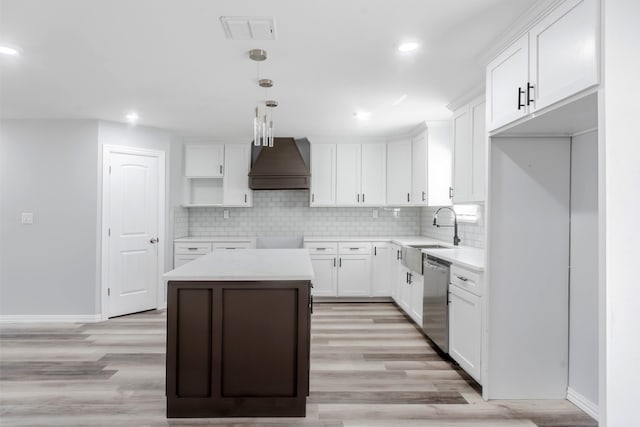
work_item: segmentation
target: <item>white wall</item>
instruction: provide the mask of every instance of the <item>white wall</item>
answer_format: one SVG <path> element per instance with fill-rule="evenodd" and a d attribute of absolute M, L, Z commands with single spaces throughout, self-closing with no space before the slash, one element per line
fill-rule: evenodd
<path fill-rule="evenodd" d="M 485 318 L 488 324 L 486 369 L 488 374 L 483 384 L 486 397 L 492 399 L 562 399 L 566 397 L 568 370 L 568 281 L 567 268 L 569 261 L 570 138 L 491 138 L 490 143 L 490 170 L 487 206 L 487 282 L 486 291 L 488 306 Z"/>
<path fill-rule="evenodd" d="M 599 294 L 598 265 L 598 136 L 595 130 L 572 138 L 571 153 L 571 233 L 569 323 L 569 396 L 575 396 L 582 401 L 586 400 L 592 409 L 597 409 L 598 401 L 598 353 L 599 349 L 598 326 Z"/>
<path fill-rule="evenodd" d="M 640 232 L 638 221 L 640 214 L 640 127 L 638 123 L 640 88 L 637 81 L 640 74 L 640 50 L 637 45 L 640 38 L 640 2 L 636 0 L 603 0 L 604 28 L 604 78 L 605 94 L 602 107 L 604 121 L 599 127 L 603 130 L 605 155 L 605 223 L 606 231 L 605 254 L 606 272 L 606 359 L 604 363 L 606 370 L 606 405 L 605 424 L 611 427 L 640 425 L 640 411 L 636 409 L 640 372 L 640 341 L 637 336 L 640 323 L 640 286 L 638 282 L 638 272 Z"/>
<path fill-rule="evenodd" d="M 0 128 L 0 315 L 94 315 L 96 311 L 97 276 L 96 251 L 96 224 L 98 136 L 98 127 L 96 121 L 46 120 L 1 120 Z M 34 212 L 34 225 L 21 225 L 21 214 L 25 211 Z"/>

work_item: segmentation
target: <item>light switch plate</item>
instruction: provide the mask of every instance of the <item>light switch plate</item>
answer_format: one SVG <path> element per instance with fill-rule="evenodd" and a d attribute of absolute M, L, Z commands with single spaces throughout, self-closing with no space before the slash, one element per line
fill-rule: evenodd
<path fill-rule="evenodd" d="M 22 212 L 21 215 L 21 224 L 26 225 L 32 225 L 33 223 L 33 213 L 31 212 Z"/>

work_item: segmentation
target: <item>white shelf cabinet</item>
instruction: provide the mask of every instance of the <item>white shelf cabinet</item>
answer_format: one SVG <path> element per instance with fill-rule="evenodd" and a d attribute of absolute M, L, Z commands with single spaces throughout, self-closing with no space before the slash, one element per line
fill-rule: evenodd
<path fill-rule="evenodd" d="M 412 141 L 409 139 L 387 143 L 387 205 L 394 206 L 406 206 L 411 205 L 412 179 Z"/>
<path fill-rule="evenodd" d="M 311 144 L 311 181 L 310 206 L 331 206 L 336 204 L 336 144 Z"/>
<path fill-rule="evenodd" d="M 457 286 L 451 285 L 449 288 L 449 354 L 463 369 L 477 381 L 481 383 L 481 334 L 482 330 L 481 313 L 481 304 L 482 298 Z"/>
<path fill-rule="evenodd" d="M 244 207 L 248 207 L 252 206 L 252 198 L 253 194 L 248 185 L 249 181 L 248 176 L 251 159 L 251 146 L 247 144 L 226 144 L 224 152 L 225 170 L 223 182 L 223 202 L 224 206 Z"/>
<path fill-rule="evenodd" d="M 598 84 L 599 80 L 600 37 L 599 0 L 565 0 L 537 23 L 529 32 L 508 48 L 487 66 L 487 86 L 488 130 L 492 131 L 530 113 L 536 112 Z"/>
<path fill-rule="evenodd" d="M 487 137 L 486 133 L 485 102 L 483 96 L 465 105 L 454 112 L 452 121 L 454 150 L 453 163 L 453 177 L 452 194 L 454 203 L 462 203 L 483 202 L 485 197 L 486 149 Z"/>

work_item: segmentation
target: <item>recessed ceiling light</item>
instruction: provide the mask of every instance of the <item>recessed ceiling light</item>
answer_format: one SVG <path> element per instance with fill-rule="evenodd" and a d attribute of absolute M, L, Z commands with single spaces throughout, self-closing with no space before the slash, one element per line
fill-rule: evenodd
<path fill-rule="evenodd" d="M 398 51 L 403 53 L 407 53 L 412 52 L 418 49 L 419 45 L 417 42 L 413 41 L 408 41 L 410 42 L 405 42 L 401 43 L 398 47 Z"/>
<path fill-rule="evenodd" d="M 407 94 L 403 94 L 402 96 L 397 99 L 397 100 L 392 103 L 392 106 L 396 106 L 402 103 L 408 96 Z"/>
<path fill-rule="evenodd" d="M 20 51 L 18 48 L 6 45 L 0 45 L 0 53 L 13 56 L 17 56 L 20 55 Z"/>
<path fill-rule="evenodd" d="M 138 121 L 139 117 L 137 113 L 135 112 L 129 112 L 125 117 L 126 120 L 130 123 L 134 123 Z"/>
<path fill-rule="evenodd" d="M 370 112 L 366 111 L 361 111 L 357 112 L 353 115 L 359 120 L 360 120 L 364 121 L 369 119 L 371 114 Z"/>

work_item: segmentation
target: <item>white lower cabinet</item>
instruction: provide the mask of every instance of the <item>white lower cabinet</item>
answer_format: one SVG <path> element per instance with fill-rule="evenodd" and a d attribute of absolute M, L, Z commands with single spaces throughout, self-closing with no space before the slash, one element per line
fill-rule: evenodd
<path fill-rule="evenodd" d="M 338 263 L 338 296 L 359 297 L 367 297 L 371 295 L 371 256 L 368 254 L 362 254 L 360 255 L 340 255 Z"/>
<path fill-rule="evenodd" d="M 174 242 L 174 268 L 177 268 L 189 262 L 199 258 L 209 253 L 213 250 L 249 249 L 248 248 L 255 248 L 255 240 L 251 238 L 247 238 L 247 240 L 238 240 L 228 241 L 218 240 L 191 242 Z"/>
<path fill-rule="evenodd" d="M 314 275 L 312 293 L 315 296 L 337 296 L 337 254 L 311 254 L 311 261 L 314 272 Z"/>
<path fill-rule="evenodd" d="M 424 283 L 423 276 L 415 272 L 409 271 L 409 315 L 419 327 L 422 327 L 423 311 L 423 305 Z"/>
<path fill-rule="evenodd" d="M 372 296 L 392 296 L 392 285 L 391 274 L 392 259 L 390 255 L 392 248 L 390 244 L 386 242 L 374 242 L 373 245 L 372 270 Z"/>
<path fill-rule="evenodd" d="M 481 384 L 481 372 L 480 368 L 481 360 L 481 304 L 482 298 L 454 285 L 450 285 L 449 290 L 449 354 L 463 369 L 477 381 Z"/>
<path fill-rule="evenodd" d="M 316 242 L 306 241 L 305 246 L 309 251 L 314 273 L 312 293 L 314 296 L 325 297 L 368 297 L 372 296 L 371 242 L 363 242 L 352 243 L 344 242 Z"/>
<path fill-rule="evenodd" d="M 400 264 L 399 273 L 397 277 L 397 295 L 396 302 L 408 315 L 410 312 L 410 303 L 411 291 L 409 281 L 409 270 L 405 267 Z"/>
<path fill-rule="evenodd" d="M 402 268 L 400 259 L 401 251 L 401 246 L 397 244 L 390 244 L 389 261 L 389 272 L 390 294 L 394 301 L 398 303 L 397 296 L 398 298 L 398 291 L 400 283 L 401 272 L 401 268 Z"/>

